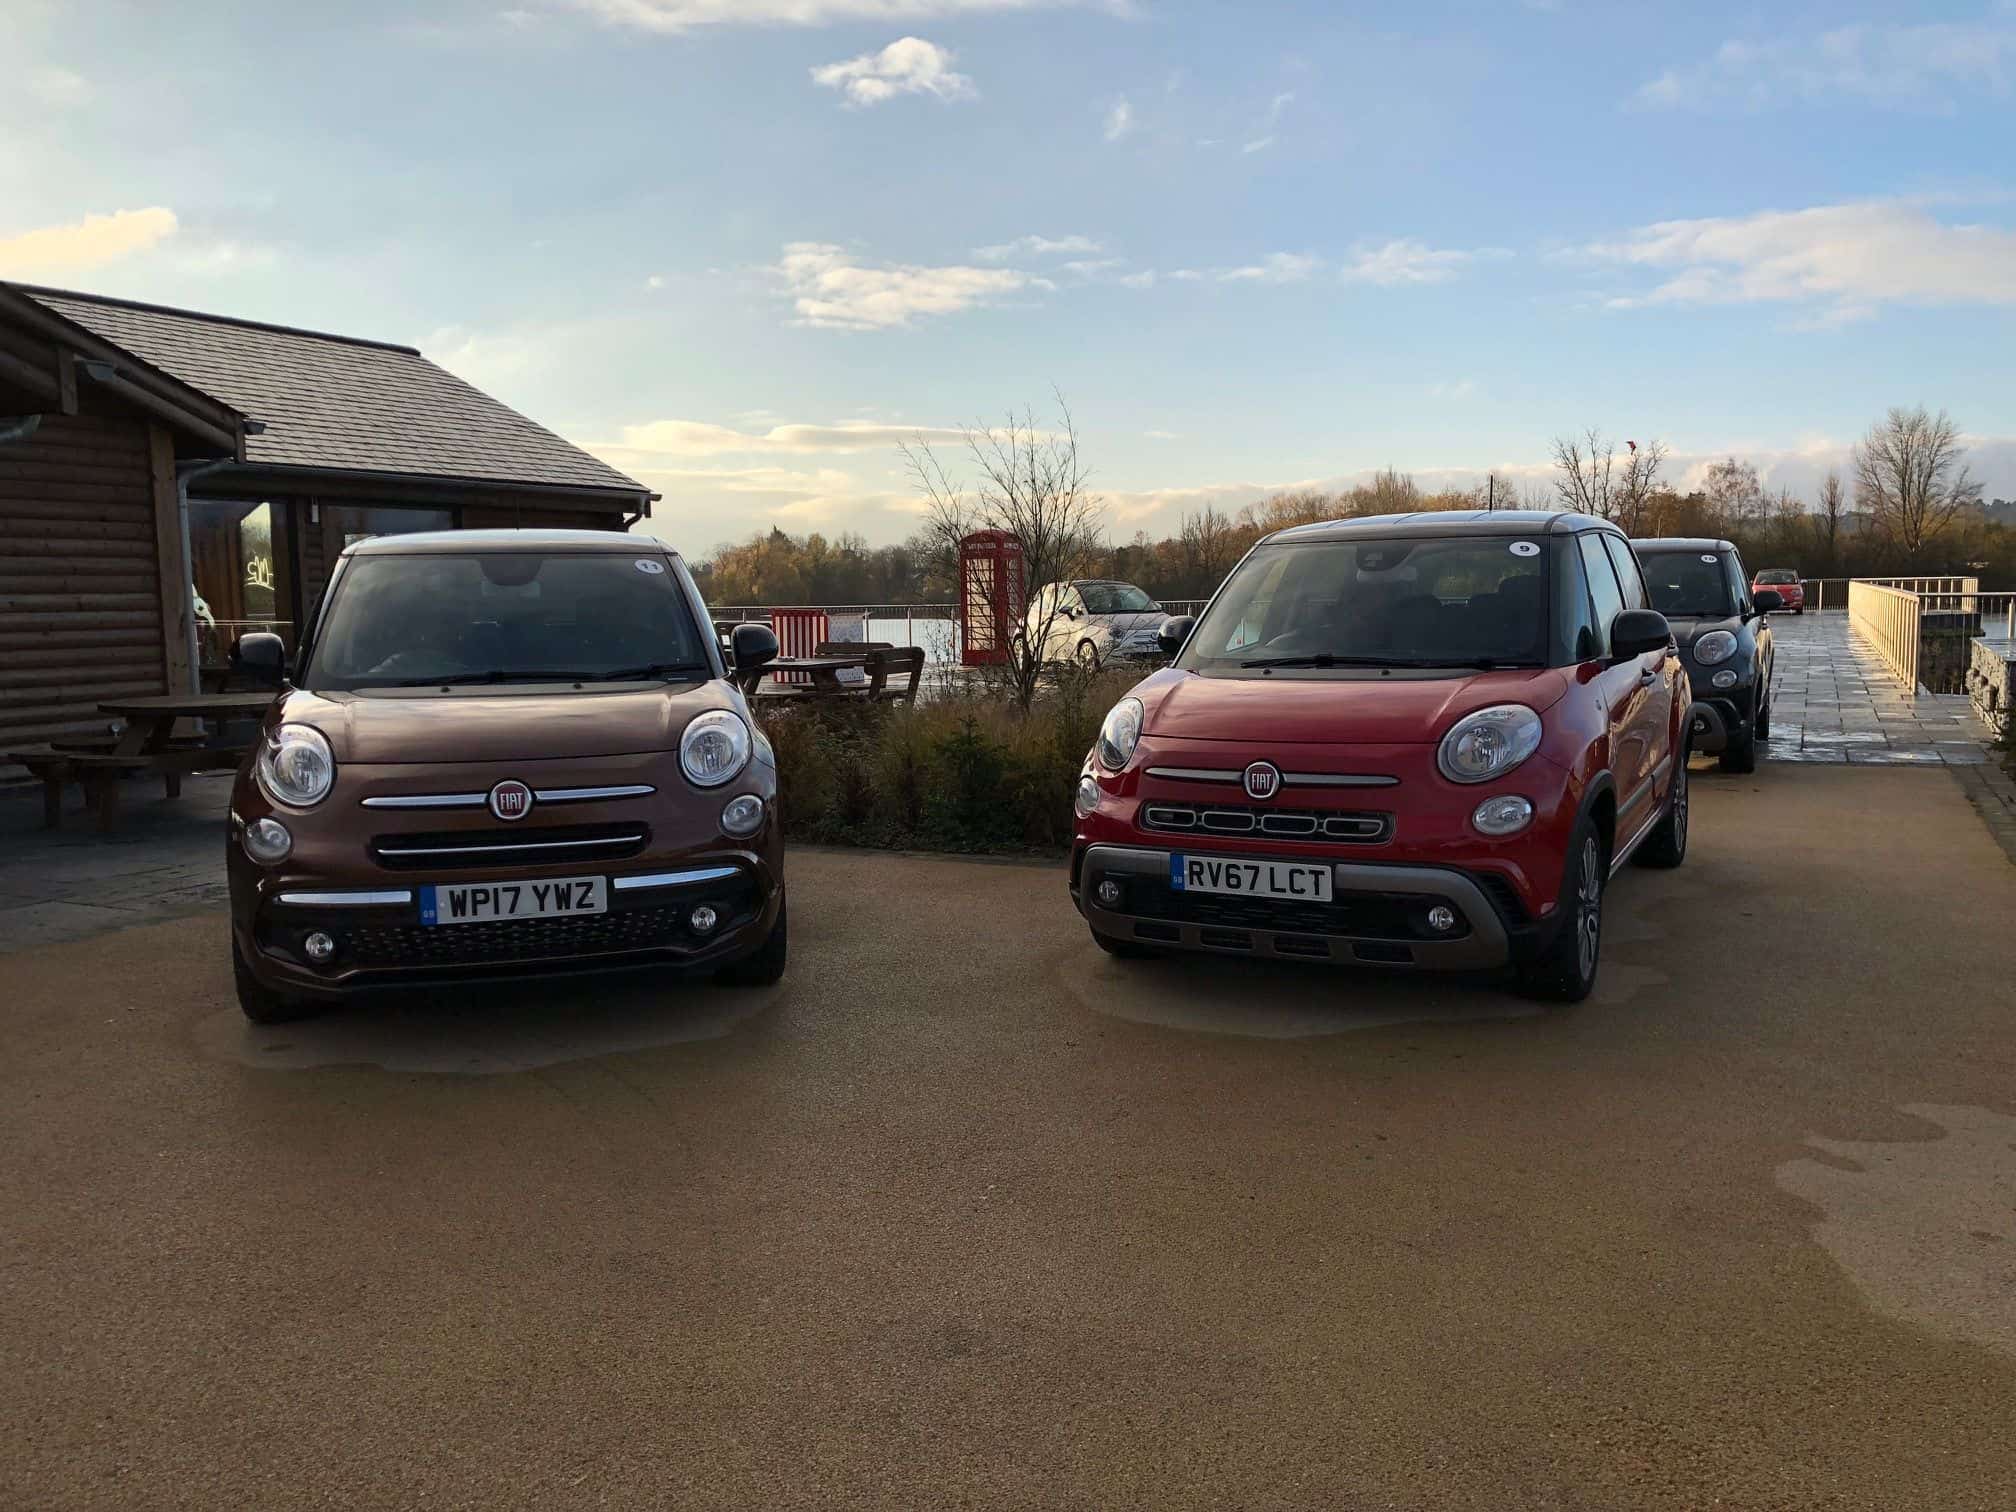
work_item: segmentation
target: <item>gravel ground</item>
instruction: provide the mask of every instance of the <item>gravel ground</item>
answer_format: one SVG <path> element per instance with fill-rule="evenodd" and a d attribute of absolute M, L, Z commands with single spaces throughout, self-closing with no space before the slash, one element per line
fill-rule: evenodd
<path fill-rule="evenodd" d="M 745 996 L 657 980 L 399 1000 L 284 1029 L 250 1030 L 231 1004 L 221 916 L 209 913 L 0 954 L 0 1506 L 511 1506 L 1604 1509 L 1651 1507 L 2008 1509 L 2016 1493 L 2016 873 L 1946 772 L 1784 764 L 1743 779 L 1697 774 L 1694 855 L 1679 873 L 1627 872 L 1613 888 L 1603 985 L 1584 1007 L 1540 1013 L 1491 984 L 1207 962 L 1112 963 L 1090 946 L 1054 868 L 809 851 L 792 857 L 793 967 L 782 987 Z"/>

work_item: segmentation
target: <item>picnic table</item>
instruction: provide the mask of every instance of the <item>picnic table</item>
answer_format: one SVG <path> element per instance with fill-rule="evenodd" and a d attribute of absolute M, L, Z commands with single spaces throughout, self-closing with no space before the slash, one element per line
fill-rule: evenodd
<path fill-rule="evenodd" d="M 778 657 L 758 667 L 735 673 L 735 680 L 747 695 L 768 699 L 838 698 L 861 696 L 871 699 L 913 700 L 924 660 L 922 650 L 866 645 L 858 651 L 843 651 L 823 646 L 819 655 Z M 764 683 L 779 672 L 809 675 L 810 683 Z M 907 685 L 897 689 L 888 686 L 891 673 L 908 676 Z"/>
<path fill-rule="evenodd" d="M 4 757 L 25 766 L 43 782 L 45 827 L 60 828 L 63 788 L 71 779 L 77 781 L 94 804 L 101 830 L 112 830 L 117 816 L 118 778 L 129 772 L 155 772 L 164 778 L 168 798 L 178 797 L 183 774 L 236 767 L 248 747 L 247 743 L 212 742 L 176 737 L 175 724 L 185 718 L 229 720 L 256 718 L 271 704 L 274 692 L 183 694 L 115 700 L 99 704 L 99 711 L 125 720 L 118 736 L 60 737 L 43 745 L 5 752 Z"/>

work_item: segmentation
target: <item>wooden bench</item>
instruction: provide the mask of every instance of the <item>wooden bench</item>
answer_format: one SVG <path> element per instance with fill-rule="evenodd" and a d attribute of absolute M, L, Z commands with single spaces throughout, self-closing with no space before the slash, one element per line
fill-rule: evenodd
<path fill-rule="evenodd" d="M 110 831 L 117 817 L 118 779 L 128 773 L 155 771 L 163 777 L 166 799 L 179 798 L 183 775 L 195 772 L 237 768 L 245 749 L 209 747 L 192 740 L 176 740 L 160 752 L 119 754 L 113 737 L 75 737 L 0 753 L 0 759 L 19 763 L 42 782 L 45 828 L 60 829 L 64 786 L 74 779 L 97 812 L 101 830 Z"/>

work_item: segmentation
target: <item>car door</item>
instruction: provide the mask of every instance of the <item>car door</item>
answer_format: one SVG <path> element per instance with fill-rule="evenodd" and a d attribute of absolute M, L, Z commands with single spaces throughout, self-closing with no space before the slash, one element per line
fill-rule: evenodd
<path fill-rule="evenodd" d="M 1768 620 L 1756 612 L 1750 576 L 1743 567 L 1739 553 L 1732 550 L 1725 560 L 1725 571 L 1729 573 L 1731 591 L 1738 606 L 1739 618 L 1755 638 L 1758 673 L 1757 694 L 1759 709 L 1768 704 L 1773 672 L 1773 650 Z"/>
<path fill-rule="evenodd" d="M 1641 726 L 1652 798 L 1662 804 L 1672 777 L 1673 681 L 1665 671 L 1669 653 L 1664 648 L 1637 658 L 1642 696 L 1633 714 Z M 1639 563 L 1625 537 L 1605 531 L 1603 540 L 1616 569 L 1626 609 L 1645 609 L 1651 606 Z"/>
<path fill-rule="evenodd" d="M 1075 656 L 1078 642 L 1082 634 L 1084 606 L 1075 584 L 1060 585 L 1057 612 L 1053 615 L 1046 659 L 1065 660 Z"/>
<path fill-rule="evenodd" d="M 1616 837 L 1621 843 L 1642 825 L 1651 758 L 1648 754 L 1644 709 L 1649 691 L 1639 658 L 1612 665 L 1610 653 L 1611 626 L 1625 605 L 1616 569 L 1602 539 L 1607 532 L 1591 530 L 1576 535 L 1593 606 L 1600 667 L 1595 684 L 1606 711 L 1609 729 L 1612 774 L 1616 783 L 1618 811 Z"/>

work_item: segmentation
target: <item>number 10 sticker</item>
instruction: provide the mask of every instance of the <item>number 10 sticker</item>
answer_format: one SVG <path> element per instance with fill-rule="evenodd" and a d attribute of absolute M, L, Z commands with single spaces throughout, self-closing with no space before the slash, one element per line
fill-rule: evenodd
<path fill-rule="evenodd" d="M 1537 544 L 1529 541 L 1514 541 L 1509 545 L 1508 549 L 1511 554 L 1518 557 L 1527 558 L 1538 556 L 1540 549 Z"/>

